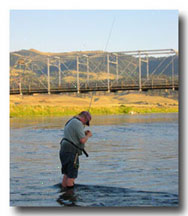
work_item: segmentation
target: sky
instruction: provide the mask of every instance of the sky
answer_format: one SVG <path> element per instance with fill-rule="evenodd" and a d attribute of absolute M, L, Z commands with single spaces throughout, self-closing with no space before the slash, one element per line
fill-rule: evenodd
<path fill-rule="evenodd" d="M 160 49 L 173 49 L 178 50 L 178 10 L 10 10 L 10 51 L 17 51 L 23 49 L 35 49 L 46 52 L 60 52 L 79 51 L 92 50 L 115 51 L 124 51 Z"/>

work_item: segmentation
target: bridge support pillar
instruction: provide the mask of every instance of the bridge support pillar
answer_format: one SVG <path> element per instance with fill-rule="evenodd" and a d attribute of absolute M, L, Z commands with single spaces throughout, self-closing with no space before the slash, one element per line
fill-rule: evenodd
<path fill-rule="evenodd" d="M 22 87 L 21 80 L 19 84 L 19 89 L 20 95 L 24 95 L 22 93 Z"/>
<path fill-rule="evenodd" d="M 142 91 L 142 87 L 141 78 L 141 56 L 139 51 L 139 91 Z"/>
<path fill-rule="evenodd" d="M 59 59 L 58 65 L 59 79 L 59 87 L 61 87 L 61 67 L 60 56 Z"/>
<path fill-rule="evenodd" d="M 147 80 L 149 80 L 149 58 L 147 54 Z"/>
<path fill-rule="evenodd" d="M 87 55 L 87 64 L 86 62 L 87 70 L 87 85 L 89 88 L 89 57 Z"/>
<path fill-rule="evenodd" d="M 50 69 L 49 56 L 47 59 L 47 67 L 48 81 L 48 94 L 50 94 Z"/>
<path fill-rule="evenodd" d="M 77 92 L 79 95 L 80 91 L 80 87 L 79 76 L 79 57 L 78 56 L 76 57 L 77 63 Z"/>
<path fill-rule="evenodd" d="M 174 56 L 172 56 L 172 90 L 174 91 L 175 90 L 174 81 Z"/>
<path fill-rule="evenodd" d="M 109 69 L 109 54 L 107 54 L 107 76 L 108 76 L 107 80 L 107 84 L 108 92 L 110 92 L 110 86 L 109 73 L 110 72 Z"/>

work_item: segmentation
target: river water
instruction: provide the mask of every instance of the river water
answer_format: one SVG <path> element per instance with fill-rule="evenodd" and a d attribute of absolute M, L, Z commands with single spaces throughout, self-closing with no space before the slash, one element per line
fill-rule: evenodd
<path fill-rule="evenodd" d="M 10 205 L 13 206 L 117 206 L 178 206 L 178 114 L 147 114 L 145 115 L 125 115 L 103 116 L 93 116 L 90 128 L 93 134 L 92 138 L 87 142 L 86 149 L 89 154 L 87 159 L 84 154 L 80 158 L 80 165 L 79 174 L 76 182 L 76 186 L 73 191 L 62 191 L 60 184 L 62 178 L 59 157 L 59 143 L 63 134 L 63 126 L 69 117 L 54 118 L 10 119 Z"/>

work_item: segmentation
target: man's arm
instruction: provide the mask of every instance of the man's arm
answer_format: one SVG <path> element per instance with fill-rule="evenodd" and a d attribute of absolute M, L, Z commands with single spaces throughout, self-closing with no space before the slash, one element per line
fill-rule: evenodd
<path fill-rule="evenodd" d="M 80 142 L 83 144 L 85 144 L 89 138 L 89 137 L 93 136 L 92 135 L 91 131 L 88 130 L 85 132 L 86 136 L 80 139 Z"/>

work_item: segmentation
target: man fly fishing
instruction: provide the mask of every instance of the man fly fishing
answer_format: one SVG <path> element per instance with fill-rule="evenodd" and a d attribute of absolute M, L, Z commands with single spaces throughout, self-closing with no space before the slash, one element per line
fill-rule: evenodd
<path fill-rule="evenodd" d="M 91 131 L 89 130 L 84 131 L 84 128 L 86 124 L 88 127 L 91 120 L 91 116 L 89 112 L 87 111 L 82 111 L 82 112 L 70 119 L 65 125 L 64 132 L 64 136 L 60 143 L 60 150 L 59 154 L 62 167 L 61 170 L 62 174 L 64 174 L 62 182 L 62 187 L 65 188 L 73 188 L 74 186 L 74 182 L 78 175 L 79 161 L 79 156 L 82 155 L 82 151 L 88 158 L 88 153 L 84 150 L 85 144 L 87 141 L 92 135 Z"/>

